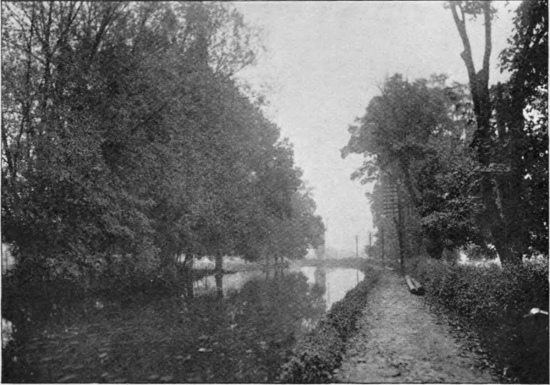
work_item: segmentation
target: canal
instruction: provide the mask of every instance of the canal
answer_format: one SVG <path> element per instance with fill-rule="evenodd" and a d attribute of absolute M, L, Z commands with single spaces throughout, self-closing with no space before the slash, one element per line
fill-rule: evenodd
<path fill-rule="evenodd" d="M 249 271 L 203 278 L 193 284 L 193 299 L 176 296 L 121 305 L 106 304 L 100 309 L 86 310 L 86 314 L 48 323 L 38 330 L 23 344 L 14 344 L 6 359 L 10 361 L 4 369 L 3 379 L 15 382 L 275 382 L 281 366 L 289 357 L 293 347 L 303 335 L 312 330 L 325 313 L 364 277 L 362 272 L 350 268 L 293 267 L 272 271 Z"/>

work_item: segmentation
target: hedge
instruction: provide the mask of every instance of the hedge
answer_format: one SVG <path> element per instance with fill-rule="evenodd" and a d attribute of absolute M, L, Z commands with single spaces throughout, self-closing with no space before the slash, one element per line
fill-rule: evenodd
<path fill-rule="evenodd" d="M 378 280 L 378 273 L 371 269 L 366 271 L 364 280 L 346 294 L 342 300 L 334 304 L 329 312 L 318 324 L 313 331 L 298 342 L 289 361 L 283 366 L 279 380 L 284 383 L 327 383 L 332 382 L 332 372 L 340 366 L 346 342 L 355 329 L 357 321 L 366 305 L 368 292 Z"/>
<path fill-rule="evenodd" d="M 548 316 L 525 317 L 531 308 L 537 307 L 547 311 L 549 297 L 548 262 L 532 263 L 528 262 L 514 267 L 453 265 L 430 260 L 419 263 L 416 273 L 432 298 L 459 316 L 479 335 L 482 345 L 488 352 L 493 361 L 509 381 L 525 383 L 549 383 L 549 367 Z"/>

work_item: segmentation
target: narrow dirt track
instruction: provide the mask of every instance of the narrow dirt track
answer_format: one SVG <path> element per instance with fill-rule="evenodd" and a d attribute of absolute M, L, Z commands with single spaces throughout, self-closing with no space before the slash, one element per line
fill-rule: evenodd
<path fill-rule="evenodd" d="M 438 323 L 435 315 L 431 314 L 421 298 L 410 294 L 402 277 L 390 271 L 383 273 L 377 286 L 373 288 L 362 317 L 358 322 L 358 332 L 348 341 L 342 365 L 335 377 L 336 382 L 357 383 L 385 383 L 389 382 L 412 383 L 424 382 L 433 383 L 486 383 L 495 382 L 489 373 L 475 369 L 474 364 L 476 359 L 475 355 L 464 356 L 459 349 L 459 345 L 451 335 L 447 326 Z"/>

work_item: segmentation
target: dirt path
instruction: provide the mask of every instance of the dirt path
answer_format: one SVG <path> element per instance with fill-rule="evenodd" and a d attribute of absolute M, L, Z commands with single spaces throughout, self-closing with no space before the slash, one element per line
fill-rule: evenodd
<path fill-rule="evenodd" d="M 350 383 L 413 382 L 444 383 L 483 383 L 494 382 L 489 373 L 478 370 L 474 366 L 476 357 L 472 355 L 465 356 L 458 343 L 452 337 L 447 326 L 438 323 L 436 317 L 429 312 L 422 299 L 409 293 L 402 277 L 392 272 L 383 273 L 377 286 L 373 289 L 367 306 L 358 324 L 359 328 L 355 336 L 348 341 L 342 365 L 335 377 L 335 381 Z"/>

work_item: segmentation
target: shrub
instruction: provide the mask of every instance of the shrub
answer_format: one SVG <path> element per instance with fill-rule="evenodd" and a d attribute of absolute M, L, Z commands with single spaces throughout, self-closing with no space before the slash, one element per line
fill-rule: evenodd
<path fill-rule="evenodd" d="M 356 324 L 366 304 L 368 292 L 378 280 L 378 274 L 372 270 L 367 270 L 363 281 L 353 289 L 349 291 L 343 299 L 333 305 L 329 313 L 319 323 L 314 330 L 302 339 L 296 346 L 290 359 L 283 367 L 279 380 L 284 383 L 327 383 L 332 381 L 332 371 L 340 366 L 346 340 L 355 329 Z"/>
<path fill-rule="evenodd" d="M 506 369 L 508 377 L 527 383 L 548 383 L 548 318 L 524 317 L 533 306 L 548 310 L 548 263 L 537 264 L 529 263 L 518 266 L 501 268 L 495 265 L 483 267 L 479 266 L 450 265 L 443 262 L 426 261 L 419 264 L 416 272 L 432 298 L 467 321 L 481 338 L 483 346 L 502 370 Z"/>
<path fill-rule="evenodd" d="M 340 364 L 341 358 L 341 353 L 344 347 L 344 343 L 336 329 L 325 320 L 322 320 L 312 333 L 305 337 L 301 342 L 291 358 L 283 367 L 281 378 L 281 382 L 286 383 L 322 383 L 331 382 L 332 376 L 332 371 Z"/>

